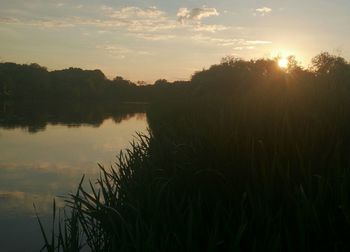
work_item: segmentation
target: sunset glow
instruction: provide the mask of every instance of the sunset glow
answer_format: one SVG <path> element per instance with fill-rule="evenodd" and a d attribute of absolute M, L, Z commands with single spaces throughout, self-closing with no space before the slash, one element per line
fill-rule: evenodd
<path fill-rule="evenodd" d="M 280 251 L 350 251 L 350 28 L 350 0 L 281 1 L 277 0 L 167 1 L 159 0 L 0 0 L 0 251 L 124 251 Z"/>
<path fill-rule="evenodd" d="M 278 66 L 283 69 L 287 68 L 288 66 L 288 59 L 286 58 L 282 58 L 278 60 Z"/>
<path fill-rule="evenodd" d="M 350 1 L 321 1 L 316 9 L 314 1 L 251 1 L 225 0 L 220 2 L 210 1 L 137 1 L 77 0 L 73 1 L 63 0 L 2 0 L 0 4 L 0 60 L 21 63 L 30 63 L 34 62 L 47 67 L 52 70 L 73 67 L 80 67 L 86 69 L 101 69 L 110 79 L 120 75 L 135 82 L 140 81 L 151 83 L 162 77 L 170 81 L 190 79 L 193 73 L 220 61 L 223 56 L 232 55 L 245 59 L 260 58 L 273 58 L 277 49 L 295 56 L 306 68 L 312 57 L 322 51 L 340 50 L 345 58 L 350 58 L 350 35 L 348 31 Z M 321 15 L 324 25 L 319 26 Z"/>

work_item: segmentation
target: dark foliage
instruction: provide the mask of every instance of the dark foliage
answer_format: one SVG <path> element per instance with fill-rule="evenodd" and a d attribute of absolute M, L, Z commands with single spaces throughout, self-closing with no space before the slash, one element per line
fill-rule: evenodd
<path fill-rule="evenodd" d="M 166 99 L 175 99 L 181 95 L 185 94 L 184 87 L 187 82 L 182 82 L 168 83 L 165 79 L 165 85 L 148 85 L 138 86 L 130 81 L 118 76 L 112 80 L 107 79 L 103 73 L 99 70 L 84 70 L 77 68 L 73 68 L 57 71 L 47 71 L 47 69 L 36 64 L 24 65 L 20 65 L 12 63 L 0 63 L 0 100 L 7 100 L 23 101 L 25 100 L 54 101 L 58 102 L 63 101 L 99 100 L 128 101 L 150 101 Z"/>
<path fill-rule="evenodd" d="M 116 167 L 109 169 L 101 168 L 101 176 L 95 185 L 91 184 L 90 193 L 80 185 L 76 193 L 67 198 L 67 207 L 73 209 L 71 217 L 65 217 L 64 221 L 82 231 L 86 240 L 86 246 L 95 251 L 350 251 L 350 98 L 350 66 L 344 59 L 323 52 L 313 60 L 313 69 L 305 70 L 299 67 L 293 58 L 289 58 L 289 67 L 284 70 L 277 67 L 276 61 L 268 60 L 245 61 L 228 57 L 220 64 L 194 74 L 190 84 L 184 87 L 189 99 L 153 103 L 147 113 L 150 129 L 150 136 L 140 136 L 139 143 L 134 143 L 129 151 L 120 154 Z M 73 242 L 66 241 L 45 242 L 45 249 L 52 251 L 62 243 L 73 244 L 80 231 L 68 232 L 67 237 L 74 237 Z M 169 83 L 161 80 L 153 85 L 168 91 Z M 58 237 L 64 237 L 59 231 Z"/>

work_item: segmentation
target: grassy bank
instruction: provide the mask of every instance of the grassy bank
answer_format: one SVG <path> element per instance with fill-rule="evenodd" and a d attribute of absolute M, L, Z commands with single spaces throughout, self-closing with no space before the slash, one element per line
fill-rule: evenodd
<path fill-rule="evenodd" d="M 283 99 L 267 103 L 243 104 L 198 103 L 155 106 L 148 114 L 151 131 L 151 136 L 141 136 L 128 152 L 121 153 L 116 167 L 109 169 L 101 168 L 101 178 L 87 190 L 79 186 L 77 194 L 68 198 L 68 208 L 73 209 L 73 215 L 65 224 L 80 227 L 67 230 L 69 237 L 77 237 L 79 228 L 92 251 L 286 251 L 322 249 L 343 251 L 349 248 L 350 222 L 350 177 L 347 154 L 349 150 L 347 119 L 341 107 L 328 108 L 330 112 L 325 113 L 319 104 L 315 107 L 305 107 L 301 114 L 298 107 L 292 106 L 293 102 Z"/>
<path fill-rule="evenodd" d="M 88 189 L 80 185 L 76 194 L 67 198 L 67 206 L 72 215 L 60 220 L 62 228 L 57 230 L 51 241 L 47 240 L 45 249 L 52 251 L 65 247 L 62 251 L 75 251 L 86 241 L 85 247 L 95 251 L 315 251 L 348 251 L 350 247 L 350 177 L 349 162 L 350 140 L 350 113 L 346 81 L 338 82 L 343 86 L 333 85 L 334 78 L 323 79 L 304 73 L 297 78 L 292 75 L 279 72 L 244 90 L 236 89 L 229 94 L 207 92 L 210 83 L 201 89 L 193 89 L 196 98 L 186 102 L 153 104 L 147 113 L 150 130 L 150 136 L 140 136 L 127 152 L 121 153 L 115 167 L 109 169 L 101 167 L 101 178 Z"/>

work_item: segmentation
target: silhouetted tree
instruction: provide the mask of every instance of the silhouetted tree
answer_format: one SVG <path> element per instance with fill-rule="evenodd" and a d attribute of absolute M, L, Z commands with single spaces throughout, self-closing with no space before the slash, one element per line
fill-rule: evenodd
<path fill-rule="evenodd" d="M 274 90 L 293 86 L 297 87 L 306 86 L 310 87 L 317 82 L 319 87 L 321 82 L 326 86 L 349 88 L 350 75 L 349 64 L 344 58 L 324 52 L 312 59 L 312 69 L 303 69 L 293 55 L 288 58 L 288 69 L 281 69 L 278 65 L 278 59 L 270 59 L 244 60 L 240 58 L 229 56 L 223 58 L 220 63 L 194 73 L 190 81 L 180 81 L 170 82 L 164 79 L 159 79 L 152 85 L 148 85 L 144 82 L 136 84 L 119 76 L 110 81 L 100 70 L 83 70 L 79 68 L 72 68 L 50 72 L 44 67 L 37 64 L 21 65 L 10 63 L 0 63 L 0 99 L 35 100 L 101 100 L 105 99 L 123 101 L 182 100 L 185 96 L 221 98 L 231 98 L 242 95 L 252 89 L 266 92 L 270 89 Z"/>
<path fill-rule="evenodd" d="M 312 59 L 312 68 L 318 76 L 319 75 L 333 75 L 342 74 L 344 70 L 346 70 L 348 64 L 344 58 L 338 56 L 332 55 L 331 54 L 327 52 L 323 52 Z"/>
<path fill-rule="evenodd" d="M 154 84 L 155 85 L 166 85 L 170 83 L 165 79 L 159 79 L 155 81 Z"/>

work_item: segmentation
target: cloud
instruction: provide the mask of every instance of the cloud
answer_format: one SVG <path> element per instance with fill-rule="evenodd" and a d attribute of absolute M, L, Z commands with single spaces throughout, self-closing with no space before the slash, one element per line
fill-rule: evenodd
<path fill-rule="evenodd" d="M 228 27 L 221 25 L 212 25 L 201 24 L 194 26 L 194 30 L 197 31 L 202 31 L 214 33 L 214 32 L 226 30 L 228 29 Z"/>
<path fill-rule="evenodd" d="M 270 44 L 272 43 L 271 41 L 257 40 L 248 40 L 241 38 L 228 38 L 204 36 L 202 34 L 198 34 L 194 36 L 192 36 L 192 39 L 196 41 L 201 43 L 212 44 L 216 46 L 227 47 L 234 47 L 232 48 L 236 50 L 240 50 L 249 49 L 250 50 L 255 48 L 255 46 Z"/>
<path fill-rule="evenodd" d="M 102 6 L 101 10 L 102 9 L 105 13 L 108 19 L 101 22 L 105 24 L 109 23 L 111 25 L 118 25 L 119 27 L 123 27 L 129 31 L 153 31 L 174 29 L 177 25 L 175 21 L 169 18 L 166 13 L 154 6 L 143 9 L 135 6 L 129 6 L 118 9 L 106 6 Z"/>
<path fill-rule="evenodd" d="M 129 7 L 124 7 L 118 10 L 114 10 L 113 8 L 104 7 L 103 9 L 109 11 L 110 13 L 110 17 L 115 18 L 125 19 L 136 18 L 143 18 L 154 19 L 158 18 L 165 17 L 165 13 L 154 6 L 147 8 L 143 9 L 138 7 L 132 6 L 127 6 Z"/>
<path fill-rule="evenodd" d="M 0 17 L 0 24 L 15 24 L 20 22 L 20 20 L 16 18 L 9 18 L 5 17 L 3 18 Z"/>
<path fill-rule="evenodd" d="M 15 24 L 29 26 L 34 26 L 42 28 L 58 28 L 81 27 L 85 26 L 90 27 L 96 27 L 103 30 L 109 30 L 114 29 L 121 28 L 125 29 L 129 31 L 146 31 L 153 32 L 161 30 L 168 30 L 173 29 L 177 27 L 176 22 L 172 22 L 169 20 L 159 20 L 155 19 L 153 20 L 147 19 L 139 20 L 117 19 L 91 19 L 76 17 L 67 17 L 69 18 L 47 19 L 22 19 L 4 18 L 0 18 L 0 24 Z"/>
<path fill-rule="evenodd" d="M 252 50 L 256 48 L 253 46 L 237 46 L 239 47 L 234 47 L 233 50 L 239 50 L 237 51 L 248 50 Z"/>
<path fill-rule="evenodd" d="M 272 11 L 272 9 L 268 7 L 263 7 L 255 9 L 255 11 L 254 15 L 266 16 L 267 15 L 271 13 Z"/>
<path fill-rule="evenodd" d="M 214 8 L 195 8 L 190 11 L 186 8 L 180 9 L 177 15 L 178 19 L 171 17 L 156 7 L 151 7 L 143 9 L 135 6 L 130 6 L 117 9 L 107 6 L 103 6 L 98 10 L 102 11 L 102 18 L 90 18 L 75 16 L 71 17 L 49 18 L 38 18 L 34 19 L 26 18 L 17 19 L 11 18 L 0 18 L 0 24 L 13 24 L 29 26 L 34 26 L 45 29 L 46 28 L 92 27 L 96 27 L 101 31 L 111 31 L 117 29 L 124 29 L 129 32 L 147 34 L 149 35 L 139 36 L 149 40 L 162 40 L 174 38 L 174 29 L 186 29 L 197 32 L 214 32 L 226 30 L 228 27 L 216 24 L 207 25 L 200 22 L 203 18 L 213 16 L 219 15 L 218 11 Z M 168 33 L 168 35 L 150 34 L 159 32 L 162 31 Z M 177 21 L 182 19 L 182 25 Z M 196 22 L 186 22 L 191 20 Z"/>
<path fill-rule="evenodd" d="M 36 26 L 42 28 L 56 28 L 81 27 L 86 26 L 99 28 L 101 30 L 124 29 L 128 31 L 140 32 L 143 31 L 153 32 L 161 30 L 169 30 L 177 28 L 179 25 L 175 18 L 171 18 L 164 12 L 155 7 L 142 8 L 134 6 L 129 6 L 121 8 L 114 8 L 107 6 L 103 6 L 96 10 L 100 17 L 96 18 L 89 18 L 81 16 L 51 17 L 28 18 L 22 17 L 17 19 L 10 17 L 0 17 L 0 24 L 14 24 L 28 26 Z M 84 7 L 79 5 L 77 8 Z"/>
<path fill-rule="evenodd" d="M 141 38 L 145 40 L 156 41 L 167 40 L 172 39 L 176 37 L 175 35 L 165 34 L 160 34 L 142 33 L 137 33 L 135 34 L 129 34 L 139 38 Z"/>
<path fill-rule="evenodd" d="M 271 41 L 257 40 L 249 40 L 245 42 L 249 45 L 261 45 L 272 44 L 272 43 Z"/>
<path fill-rule="evenodd" d="M 219 12 L 214 8 L 203 7 L 190 10 L 186 8 L 182 8 L 177 12 L 177 16 L 172 16 L 154 6 L 146 8 L 142 8 L 134 6 L 130 6 L 119 8 L 115 8 L 104 5 L 95 10 L 99 15 L 94 18 L 90 18 L 81 16 L 77 16 L 34 18 L 23 18 L 17 19 L 4 17 L 0 19 L 0 24 L 13 24 L 25 26 L 33 26 L 39 29 L 56 29 L 73 28 L 77 27 L 82 28 L 96 28 L 99 34 L 105 34 L 117 31 L 126 32 L 127 35 L 134 34 L 134 36 L 143 39 L 153 41 L 169 40 L 179 36 L 184 36 L 176 31 L 190 32 L 191 33 L 204 32 L 213 33 L 226 30 L 230 28 L 226 26 L 218 24 L 204 24 L 200 21 L 207 17 L 219 15 Z M 81 34 L 89 35 L 90 33 L 85 32 Z"/>
<path fill-rule="evenodd" d="M 222 47 L 237 45 L 238 45 L 245 40 L 233 38 L 222 38 L 207 36 L 203 36 L 202 34 L 198 34 L 193 36 L 192 35 L 192 39 L 198 42 L 202 43 L 213 44 L 217 46 L 224 46 Z"/>
<path fill-rule="evenodd" d="M 258 8 L 257 7 L 256 12 L 264 13 L 268 13 L 272 11 L 272 9 L 268 7 L 261 7 L 263 8 Z"/>
<path fill-rule="evenodd" d="M 195 8 L 191 10 L 190 10 L 187 8 L 181 8 L 179 9 L 177 14 L 178 20 L 181 23 L 185 23 L 188 21 L 199 21 L 204 18 L 212 16 L 218 16 L 219 14 L 219 12 L 214 8 L 203 7 L 201 8 Z"/>
<path fill-rule="evenodd" d="M 0 24 L 14 24 L 30 26 L 35 26 L 43 28 L 62 28 L 73 27 L 75 26 L 74 22 L 63 19 L 62 20 L 56 19 L 28 19 L 8 18 L 0 18 Z"/>

